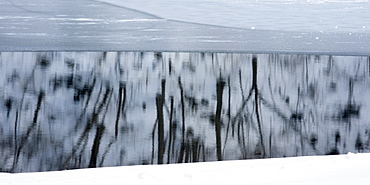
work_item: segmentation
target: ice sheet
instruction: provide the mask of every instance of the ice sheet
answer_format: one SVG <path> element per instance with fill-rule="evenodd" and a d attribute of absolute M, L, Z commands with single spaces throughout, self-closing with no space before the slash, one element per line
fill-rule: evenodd
<path fill-rule="evenodd" d="M 177 20 L 222 26 L 252 29 L 272 30 L 299 31 L 348 32 L 360 32 L 358 33 L 370 32 L 370 16 L 369 16 L 370 5 L 367 0 L 252 0 L 190 0 L 186 1 L 176 0 L 159 0 L 155 1 L 137 0 L 119 1 L 121 0 L 97 0 L 99 1 L 106 2 L 147 12 L 166 18 Z"/>
<path fill-rule="evenodd" d="M 365 31 L 347 32 L 305 31 L 277 30 L 264 30 L 257 27 L 250 29 L 208 25 L 176 21 L 169 17 L 161 18 L 145 12 L 110 4 L 87 0 L 73 1 L 69 0 L 63 1 L 56 1 L 36 0 L 31 2 L 24 0 L 10 0 L 0 2 L 0 51 L 48 51 L 52 50 L 67 51 L 88 51 L 115 50 L 138 51 L 175 51 L 230 52 L 273 53 L 299 53 L 322 54 L 353 55 L 366 55 L 370 53 L 368 45 L 370 38 L 370 34 Z M 237 22 L 232 20 L 224 19 L 224 21 Z M 199 2 L 196 7 L 201 8 Z M 141 5 L 138 1 L 137 7 Z M 267 5 L 272 4 L 266 1 Z M 212 21 L 207 21 L 212 25 Z"/>

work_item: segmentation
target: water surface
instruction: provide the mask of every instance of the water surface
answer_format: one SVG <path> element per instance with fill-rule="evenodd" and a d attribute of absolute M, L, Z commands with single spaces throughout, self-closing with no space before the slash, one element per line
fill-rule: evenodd
<path fill-rule="evenodd" d="M 12 172 L 44 171 L 96 167 L 149 164 L 159 164 L 300 156 L 313 155 L 340 154 L 351 152 L 369 152 L 370 136 L 370 64 L 369 57 L 361 56 L 297 55 L 230 53 L 120 52 L 0 52 L 0 171 Z"/>

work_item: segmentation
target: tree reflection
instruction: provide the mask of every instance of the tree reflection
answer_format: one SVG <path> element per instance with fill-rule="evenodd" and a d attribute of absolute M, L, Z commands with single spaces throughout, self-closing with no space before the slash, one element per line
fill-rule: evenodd
<path fill-rule="evenodd" d="M 218 79 L 217 82 L 216 86 L 217 96 L 217 101 L 215 117 L 215 124 L 216 142 L 217 156 L 217 160 L 220 161 L 222 160 L 222 155 L 221 148 L 222 150 L 221 141 L 221 124 L 222 126 L 221 119 L 222 101 L 223 91 L 225 83 L 221 80 L 223 79 Z"/>
<path fill-rule="evenodd" d="M 309 155 L 336 154 L 351 152 L 369 152 L 370 132 L 368 115 L 363 113 L 370 111 L 367 101 L 370 97 L 369 88 L 369 57 L 292 55 L 263 55 L 219 53 L 103 52 L 81 53 L 77 52 L 17 52 L 0 54 L 1 85 L 0 89 L 1 117 L 2 123 L 0 127 L 0 170 L 13 172 L 42 171 L 120 165 L 180 163 L 207 161 Z"/>

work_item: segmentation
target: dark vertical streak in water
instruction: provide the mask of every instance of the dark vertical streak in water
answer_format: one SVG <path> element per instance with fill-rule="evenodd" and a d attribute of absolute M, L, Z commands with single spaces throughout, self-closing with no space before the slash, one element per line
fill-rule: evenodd
<path fill-rule="evenodd" d="M 122 99 L 122 84 L 120 84 L 118 96 L 118 105 L 116 117 L 115 126 L 115 136 L 117 139 L 118 134 L 118 130 L 119 122 L 120 114 Z"/>
<path fill-rule="evenodd" d="M 297 102 L 295 112 L 295 113 L 298 117 L 298 108 L 300 100 L 300 86 L 298 86 L 298 88 L 297 92 L 298 90 L 297 95 Z"/>
<path fill-rule="evenodd" d="M 272 129 L 272 120 L 271 119 L 273 118 L 270 118 L 270 128 L 269 143 L 269 152 L 270 156 L 268 157 L 272 158 L 273 154 L 272 149 L 272 132 L 273 134 Z"/>
<path fill-rule="evenodd" d="M 99 148 L 101 140 L 102 137 L 105 129 L 105 126 L 101 124 L 97 127 L 96 134 L 94 139 L 93 146 L 91 152 L 91 156 L 88 168 L 94 168 L 96 167 L 98 152 L 99 152 Z"/>
<path fill-rule="evenodd" d="M 165 94 L 166 84 L 166 80 L 164 79 L 163 78 L 161 82 L 162 94 L 158 97 L 161 97 L 157 100 L 159 100 L 157 107 L 158 113 L 157 111 L 158 121 L 158 160 L 158 164 L 163 164 L 163 160 L 165 149 L 164 130 L 164 119 L 163 108 L 165 100 Z"/>
<path fill-rule="evenodd" d="M 256 115 L 258 126 L 258 128 L 260 136 L 260 142 L 262 149 L 262 157 L 266 156 L 265 155 L 265 148 L 263 138 L 262 129 L 259 112 L 259 104 L 258 106 L 259 95 L 257 83 L 257 58 L 253 57 L 252 62 L 253 75 L 252 86 L 255 92 L 255 99 Z"/>
<path fill-rule="evenodd" d="M 231 124 L 231 87 L 230 76 L 228 76 L 228 109 L 227 114 L 228 118 L 228 122 L 226 130 L 226 134 L 224 142 L 223 152 L 221 153 L 224 153 L 226 145 L 228 139 L 229 131 Z"/>
<path fill-rule="evenodd" d="M 126 118 L 125 107 L 127 99 L 127 89 L 126 84 L 123 84 L 123 97 L 121 109 L 123 118 Z"/>
<path fill-rule="evenodd" d="M 215 125 L 216 141 L 217 159 L 219 161 L 223 160 L 222 159 L 222 155 L 221 136 L 221 116 L 222 104 L 222 100 L 224 85 L 225 81 L 224 83 L 220 77 L 219 81 L 218 79 L 216 85 L 217 101 L 216 110 L 215 121 Z"/>
<path fill-rule="evenodd" d="M 14 128 L 14 141 L 15 145 L 14 150 L 14 156 L 17 156 L 18 142 L 18 136 L 17 132 L 18 128 L 18 123 L 17 125 L 18 121 L 18 109 L 16 112 L 16 116 Z M 14 169 L 15 160 L 14 158 L 13 165 L 13 171 Z"/>
<path fill-rule="evenodd" d="M 230 76 L 228 76 L 228 110 L 227 114 L 229 121 L 231 117 L 231 85 Z M 230 124 L 230 121 L 229 122 Z"/>
<path fill-rule="evenodd" d="M 166 89 L 165 91 L 166 87 L 165 89 L 166 85 L 166 80 L 164 79 L 162 79 L 161 83 L 162 95 L 161 93 L 162 99 L 162 103 L 166 102 L 165 101 L 165 93 Z"/>
<path fill-rule="evenodd" d="M 347 106 L 351 106 L 352 105 L 353 91 L 353 78 L 350 78 L 349 81 L 349 88 L 348 99 Z"/>
<path fill-rule="evenodd" d="M 184 92 L 183 87 L 181 81 L 181 77 L 179 77 L 178 80 L 179 87 L 180 89 L 181 103 L 182 121 L 182 136 L 181 147 L 179 156 L 178 161 L 178 163 L 181 163 L 183 160 L 185 149 L 185 107 L 184 96 Z"/>
<path fill-rule="evenodd" d="M 151 135 L 152 137 L 152 146 L 151 157 L 152 155 L 151 160 L 151 164 L 154 164 L 155 146 L 155 140 L 154 142 L 155 138 L 155 131 L 157 126 L 158 120 L 158 118 L 157 118 L 154 124 Z"/>
<path fill-rule="evenodd" d="M 169 73 L 170 77 L 172 73 L 172 63 L 170 58 L 169 60 Z"/>
<path fill-rule="evenodd" d="M 173 113 L 174 99 L 172 95 L 170 98 L 170 108 L 169 125 L 169 140 L 168 147 L 167 160 L 167 164 L 171 163 L 170 162 L 171 156 L 171 144 L 175 141 L 171 141 L 174 140 L 173 135 L 174 137 L 173 132 Z"/>
<path fill-rule="evenodd" d="M 161 95 L 157 94 L 156 101 L 157 112 L 158 124 L 158 159 L 157 163 L 159 164 L 163 164 L 163 158 L 165 146 L 164 139 L 164 126 L 163 109 L 163 98 Z"/>

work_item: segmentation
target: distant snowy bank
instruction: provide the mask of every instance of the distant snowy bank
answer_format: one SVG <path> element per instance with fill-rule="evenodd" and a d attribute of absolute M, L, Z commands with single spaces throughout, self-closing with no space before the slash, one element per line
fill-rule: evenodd
<path fill-rule="evenodd" d="M 106 184 L 159 184 L 163 185 L 184 184 L 234 184 L 279 184 L 283 185 L 292 184 L 333 184 L 337 185 L 344 184 L 369 184 L 370 158 L 370 154 L 358 154 L 348 153 L 347 155 L 329 156 L 316 156 L 251 160 L 196 163 L 181 164 L 159 165 L 135 166 L 114 167 L 76 170 L 51 172 L 12 174 L 4 173 L 0 173 L 0 185 L 16 185 L 27 184 L 31 185 L 56 184 L 63 185 L 77 184 L 81 185 Z"/>

